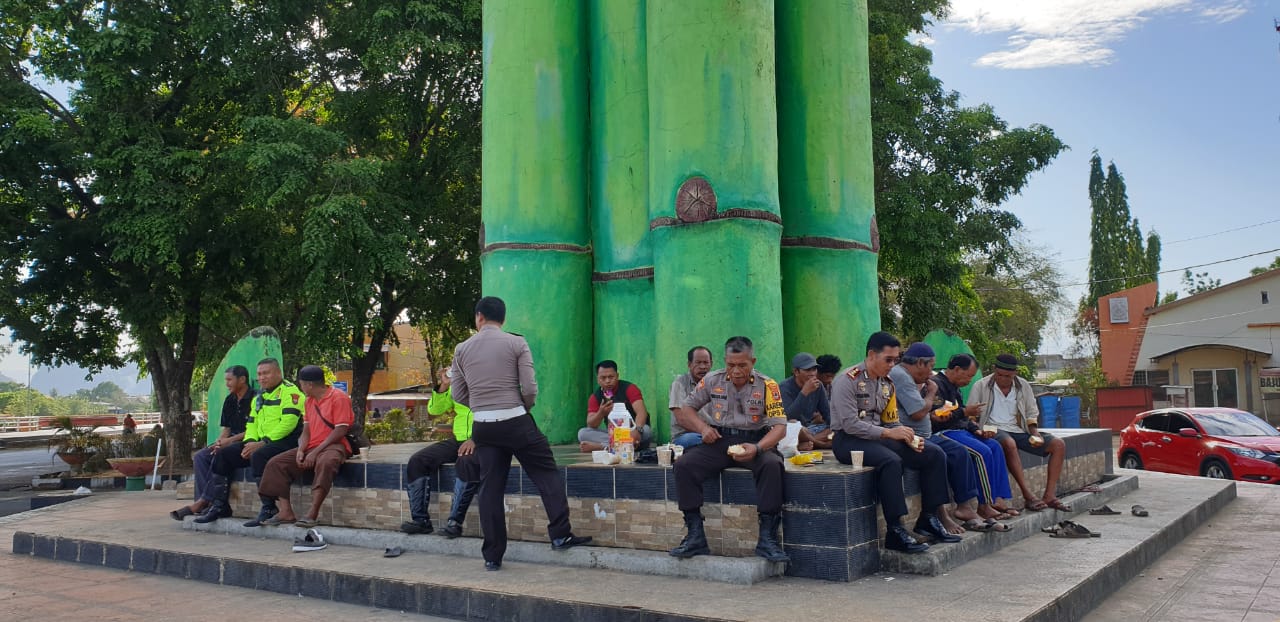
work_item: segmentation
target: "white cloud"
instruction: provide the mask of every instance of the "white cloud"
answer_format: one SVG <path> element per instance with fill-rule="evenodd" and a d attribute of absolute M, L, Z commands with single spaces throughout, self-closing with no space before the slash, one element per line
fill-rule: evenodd
<path fill-rule="evenodd" d="M 1248 0 L 1234 0 L 1228 3 L 1212 0 L 952 0 L 947 26 L 962 28 L 979 35 L 1008 33 L 1008 48 L 983 55 L 976 61 L 977 65 L 1009 69 L 1026 69 L 1066 65 L 1105 65 L 1116 55 L 1111 46 L 1152 18 L 1161 15 L 1194 11 L 1200 16 L 1219 23 L 1239 18 L 1248 11 Z"/>

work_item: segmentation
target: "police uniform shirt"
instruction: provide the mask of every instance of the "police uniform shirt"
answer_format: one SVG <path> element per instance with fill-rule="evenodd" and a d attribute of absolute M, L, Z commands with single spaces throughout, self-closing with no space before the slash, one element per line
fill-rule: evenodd
<path fill-rule="evenodd" d="M 455 402 L 467 406 L 473 411 L 496 411 L 526 406 L 526 398 L 531 406 L 537 391 L 532 355 L 527 342 L 522 336 L 505 332 L 495 325 L 488 324 L 455 348 L 452 370 L 452 397 Z"/>
<path fill-rule="evenodd" d="M 893 383 L 888 377 L 873 378 L 859 365 L 844 369 L 833 381 L 831 404 L 832 419 L 831 427 L 855 437 L 876 440 L 882 436 L 884 428 L 900 426 L 900 422 Z"/>
<path fill-rule="evenodd" d="M 707 374 L 687 397 L 684 405 L 696 411 L 708 406 L 713 426 L 741 430 L 752 431 L 787 423 L 777 382 L 753 370 L 749 381 L 740 388 L 728 379 L 726 370 L 715 370 Z"/>

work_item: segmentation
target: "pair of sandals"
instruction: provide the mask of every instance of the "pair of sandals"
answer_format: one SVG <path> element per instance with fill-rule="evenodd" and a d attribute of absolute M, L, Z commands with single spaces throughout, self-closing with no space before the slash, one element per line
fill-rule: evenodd
<path fill-rule="evenodd" d="M 1100 515 L 1104 516 L 1111 515 L 1119 515 L 1121 512 L 1114 510 L 1107 505 L 1089 510 L 1089 515 Z M 1136 517 L 1148 517 L 1150 512 L 1141 505 L 1135 505 L 1131 507 L 1130 513 Z"/>
<path fill-rule="evenodd" d="M 1101 537 L 1101 533 L 1092 531 L 1080 524 L 1070 520 L 1063 520 L 1055 526 L 1042 528 L 1042 532 L 1049 534 L 1052 538 L 1084 539 Z"/>
<path fill-rule="evenodd" d="M 988 519 L 971 519 L 961 523 L 961 527 L 967 531 L 980 532 L 995 532 L 1000 533 L 1012 531 L 1012 526 L 1000 522 L 995 518 L 990 518 Z"/>

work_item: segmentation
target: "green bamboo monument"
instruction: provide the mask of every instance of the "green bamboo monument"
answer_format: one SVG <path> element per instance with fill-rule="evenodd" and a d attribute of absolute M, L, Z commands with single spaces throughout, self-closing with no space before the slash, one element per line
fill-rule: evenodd
<path fill-rule="evenodd" d="M 511 0 L 484 5 L 484 62 L 482 283 L 485 294 L 503 297 L 509 305 L 508 329 L 526 335 L 536 356 L 541 394 L 534 416 L 553 442 L 571 442 L 585 415 L 585 397 L 594 387 L 593 362 L 607 357 L 618 361 L 623 376 L 641 386 L 660 440 L 669 437 L 666 395 L 672 378 L 685 370 L 685 353 L 692 345 L 708 345 L 721 363 L 720 343 L 738 333 L 754 339 L 761 371 L 782 379 L 790 355 L 801 350 L 859 360 L 867 334 L 879 328 L 865 0 Z"/>

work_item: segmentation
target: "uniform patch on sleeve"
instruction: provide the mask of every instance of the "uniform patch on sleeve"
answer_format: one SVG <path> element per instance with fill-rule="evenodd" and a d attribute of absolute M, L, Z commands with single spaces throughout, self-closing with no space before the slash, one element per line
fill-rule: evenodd
<path fill-rule="evenodd" d="M 298 394 L 294 394 L 290 397 L 292 397 L 292 401 L 294 405 L 297 405 L 299 401 L 299 396 Z"/>
<path fill-rule="evenodd" d="M 771 379 L 766 381 L 766 394 L 765 403 L 766 417 L 770 419 L 778 418 L 785 419 L 785 414 L 780 394 L 780 389 L 776 381 Z"/>

